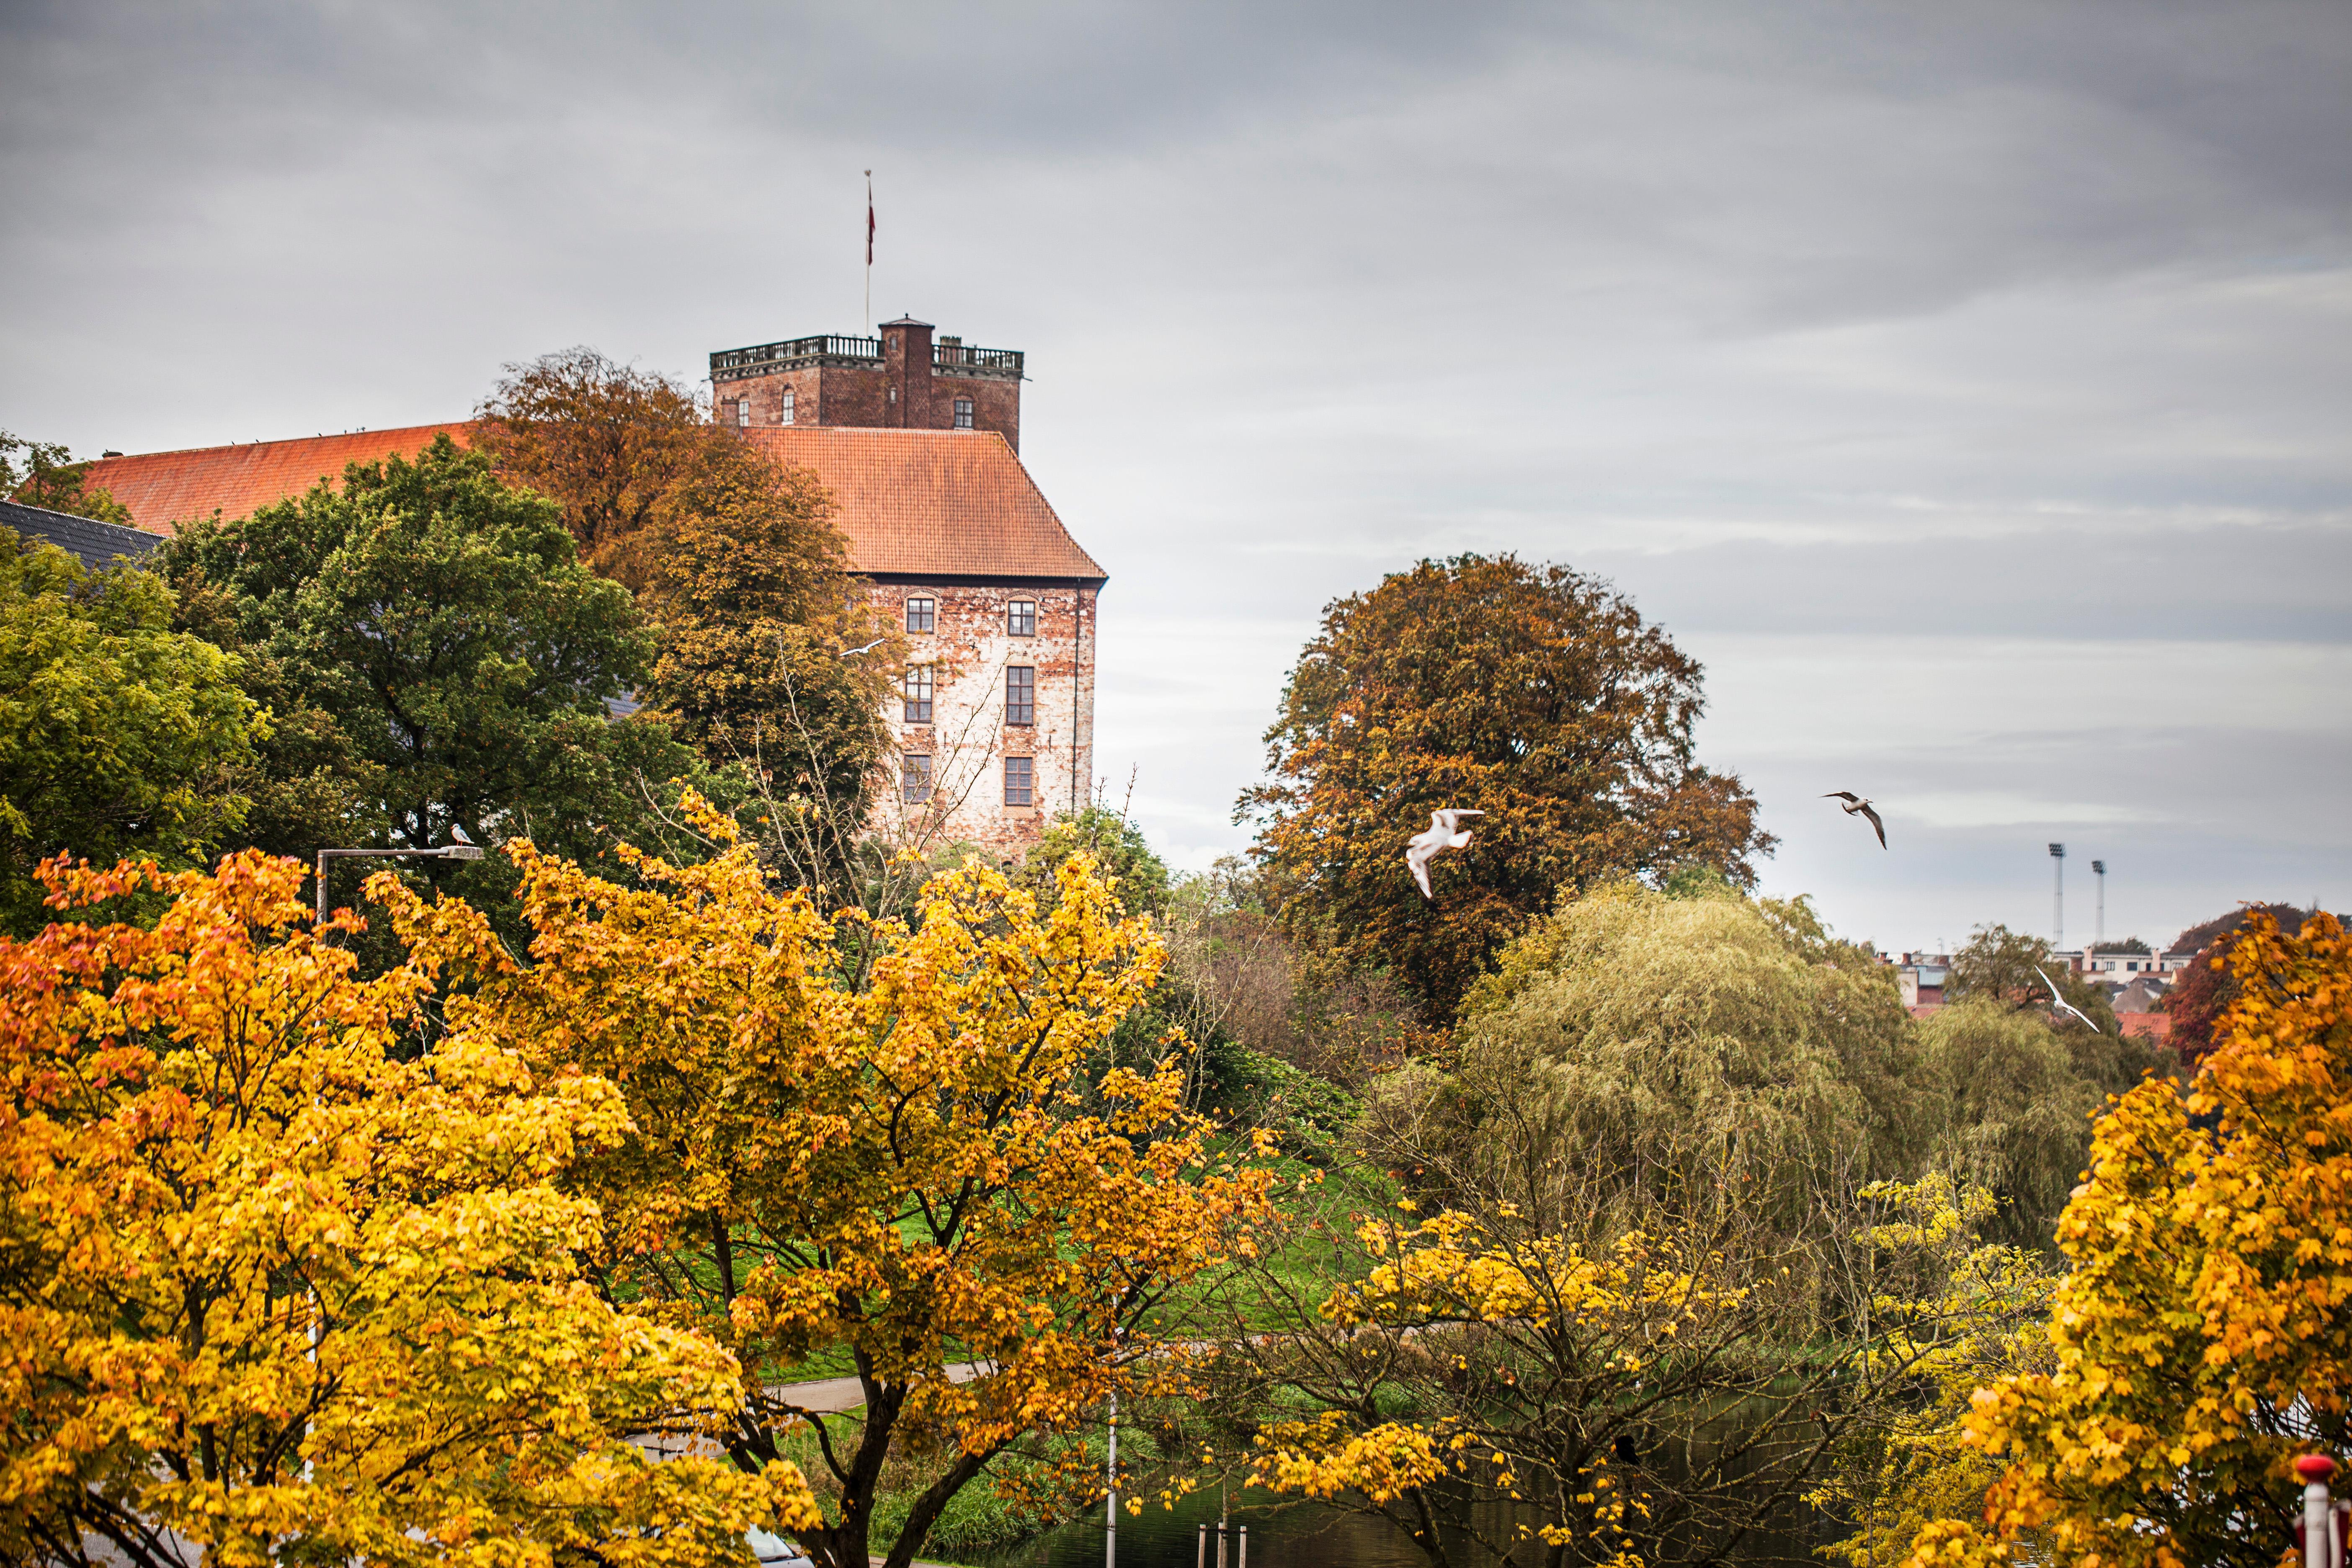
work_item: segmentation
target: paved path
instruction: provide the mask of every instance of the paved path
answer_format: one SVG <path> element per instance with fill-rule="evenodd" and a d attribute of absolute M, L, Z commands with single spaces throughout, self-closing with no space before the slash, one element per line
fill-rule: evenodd
<path fill-rule="evenodd" d="M 844 1413 L 862 1406 L 866 1401 L 861 1379 L 852 1375 L 771 1386 L 767 1391 L 772 1397 L 782 1398 L 801 1408 L 821 1414 Z M 950 1383 L 963 1383 L 981 1375 L 987 1369 L 976 1363 L 951 1363 L 946 1370 Z"/>

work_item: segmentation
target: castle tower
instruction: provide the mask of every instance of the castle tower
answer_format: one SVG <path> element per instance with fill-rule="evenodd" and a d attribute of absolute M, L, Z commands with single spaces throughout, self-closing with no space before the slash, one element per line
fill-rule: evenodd
<path fill-rule="evenodd" d="M 995 432 L 1018 451 L 1023 352 L 968 346 L 957 335 L 933 339 L 933 324 L 904 317 L 880 325 L 877 337 L 811 336 L 710 353 L 714 417 L 720 423 L 749 428 L 842 426 Z"/>

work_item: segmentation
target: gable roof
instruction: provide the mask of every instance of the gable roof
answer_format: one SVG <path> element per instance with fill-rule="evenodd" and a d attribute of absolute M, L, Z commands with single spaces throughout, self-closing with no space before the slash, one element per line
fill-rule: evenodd
<path fill-rule="evenodd" d="M 806 426 L 755 428 L 743 432 L 784 462 L 812 469 L 836 500 L 836 521 L 848 538 L 853 569 L 868 575 L 1106 581 L 1105 570 L 1076 544 L 1003 437 L 995 432 Z M 470 421 L 352 434 L 104 458 L 89 465 L 86 487 L 109 490 L 146 532 L 168 535 L 179 522 L 221 514 L 233 520 L 308 490 L 319 479 L 339 479 L 347 464 L 415 454 L 441 430 L 467 445 Z"/>
<path fill-rule="evenodd" d="M 0 525 L 13 530 L 21 539 L 43 539 L 78 556 L 86 569 L 95 571 L 110 565 L 118 555 L 135 560 L 162 542 L 156 534 L 134 528 L 0 499 Z"/>
<path fill-rule="evenodd" d="M 84 488 L 107 490 L 131 512 L 137 526 L 152 533 L 170 534 L 180 522 L 209 518 L 216 510 L 226 519 L 240 519 L 265 506 L 304 493 L 321 478 L 339 479 L 349 462 L 375 463 L 395 454 L 411 458 L 445 429 L 461 445 L 467 443 L 470 421 L 102 458 L 89 464 Z"/>
<path fill-rule="evenodd" d="M 1103 568 L 1077 545 L 1003 437 L 996 432 L 827 426 L 753 427 L 746 432 L 782 461 L 812 469 L 833 495 L 856 571 L 871 575 L 1107 580 Z"/>

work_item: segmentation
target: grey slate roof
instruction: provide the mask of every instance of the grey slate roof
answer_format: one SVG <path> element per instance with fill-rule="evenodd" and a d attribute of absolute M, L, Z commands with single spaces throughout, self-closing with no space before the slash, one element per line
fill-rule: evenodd
<path fill-rule="evenodd" d="M 134 528 L 0 500 L 0 524 L 14 530 L 22 538 L 45 540 L 77 555 L 87 569 L 95 570 L 109 566 L 118 555 L 138 559 L 162 542 L 162 536 Z"/>

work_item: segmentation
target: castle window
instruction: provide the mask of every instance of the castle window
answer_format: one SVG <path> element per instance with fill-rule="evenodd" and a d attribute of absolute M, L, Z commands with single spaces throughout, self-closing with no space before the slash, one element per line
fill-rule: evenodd
<path fill-rule="evenodd" d="M 1008 634 L 1016 637 L 1031 637 L 1035 635 L 1035 605 L 1033 600 L 1013 600 L 1008 605 Z"/>
<path fill-rule="evenodd" d="M 1008 667 L 1006 674 L 1005 722 L 1011 725 L 1031 725 L 1034 723 L 1034 667 Z"/>
<path fill-rule="evenodd" d="M 1008 806 L 1030 806 L 1034 805 L 1034 759 L 1027 757 L 1006 757 L 1004 761 L 1004 804 Z"/>
<path fill-rule="evenodd" d="M 935 601 L 929 597 L 909 597 L 906 603 L 906 629 L 911 633 L 930 633 L 934 630 Z"/>
<path fill-rule="evenodd" d="M 738 427 L 748 427 L 751 422 L 751 401 L 747 397 L 737 401 L 735 405 Z"/>
<path fill-rule="evenodd" d="M 931 668 L 926 665 L 908 668 L 903 679 L 904 721 L 908 723 L 929 723 L 932 721 L 933 679 Z"/>
<path fill-rule="evenodd" d="M 973 429 L 973 400 L 968 397 L 958 397 L 953 400 L 953 416 L 954 428 L 963 430 Z"/>
<path fill-rule="evenodd" d="M 795 394 L 793 389 L 788 387 L 782 391 L 778 424 L 790 426 L 795 423 Z"/>
<path fill-rule="evenodd" d="M 932 791 L 931 758 L 926 754 L 902 754 L 902 793 L 904 801 L 908 804 L 921 804 L 929 800 Z"/>

